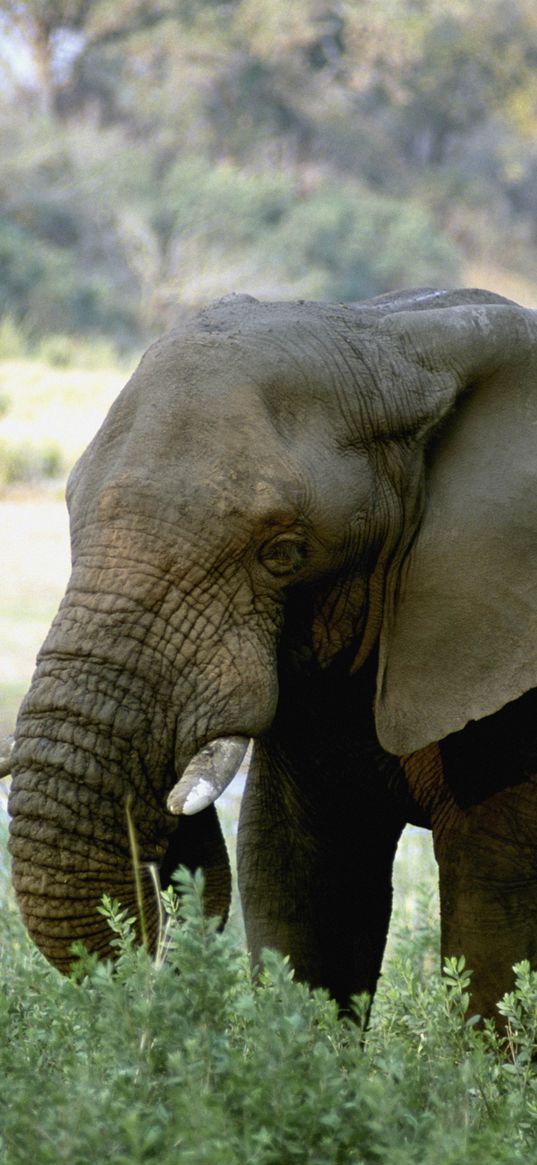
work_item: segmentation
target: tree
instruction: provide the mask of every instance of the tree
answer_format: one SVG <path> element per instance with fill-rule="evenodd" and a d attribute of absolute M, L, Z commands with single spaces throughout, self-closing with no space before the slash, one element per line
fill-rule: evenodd
<path fill-rule="evenodd" d="M 72 83 L 75 63 L 80 56 L 102 47 L 122 40 L 139 30 L 153 27 L 173 11 L 172 3 L 151 3 L 147 0 L 115 0 L 113 6 L 102 0 L 3 0 L 1 8 L 6 37 L 10 37 L 17 32 L 29 52 L 33 67 L 33 77 L 28 77 L 28 86 L 34 90 L 40 113 L 51 116 L 61 110 L 62 94 Z"/>
<path fill-rule="evenodd" d="M 358 297 L 413 282 L 458 280 L 461 251 L 530 270 L 537 268 L 537 100 L 534 81 L 537 58 L 537 12 L 533 0 L 489 1 L 477 9 L 472 0 L 388 0 L 270 0 L 114 0 L 0 0 L 0 27 L 5 55 L 15 43 L 25 46 L 28 67 L 0 91 L 3 302 L 42 330 L 58 318 L 66 328 L 111 329 L 143 338 L 162 327 L 175 313 L 235 287 L 259 294 Z"/>

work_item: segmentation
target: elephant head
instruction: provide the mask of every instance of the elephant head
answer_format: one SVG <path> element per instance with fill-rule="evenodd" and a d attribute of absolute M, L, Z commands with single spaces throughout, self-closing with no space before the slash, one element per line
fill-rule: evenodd
<path fill-rule="evenodd" d="M 73 574 L 42 650 L 17 723 L 10 805 L 13 879 L 28 929 L 49 960 L 65 971 L 76 938 L 100 953 L 109 953 L 107 930 L 96 909 L 104 892 L 138 913 L 131 838 L 135 835 L 149 941 L 155 938 L 156 914 L 150 866 L 165 884 L 178 863 L 205 868 L 207 909 L 226 915 L 230 873 L 213 802 L 236 771 L 249 739 L 268 740 L 287 692 L 327 676 L 343 685 L 362 673 L 375 685 L 363 705 L 374 704 L 379 743 L 390 753 L 408 754 L 490 713 L 535 685 L 537 678 L 534 433 L 537 422 L 537 315 L 488 293 L 423 291 L 344 307 L 301 302 L 267 303 L 233 296 L 208 308 L 190 328 L 171 333 L 150 348 L 69 479 Z"/>

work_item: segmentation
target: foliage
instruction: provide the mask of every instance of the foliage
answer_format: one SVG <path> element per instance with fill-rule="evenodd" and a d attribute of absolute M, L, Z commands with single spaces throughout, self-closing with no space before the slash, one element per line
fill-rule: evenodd
<path fill-rule="evenodd" d="M 537 21 L 532 0 L 492 1 L 478 9 L 471 1 L 386 0 L 374 6 L 364 0 L 273 0 L 269 6 L 250 0 L 117 1 L 112 7 L 103 0 L 0 1 L 0 49 L 6 76 L 0 95 L 2 151 L 0 242 L 0 311 L 24 322 L 27 333 L 39 337 L 49 331 L 112 335 L 123 347 L 144 341 L 211 297 L 235 289 L 266 295 L 302 295 L 344 299 L 383 292 L 405 284 L 462 281 L 468 260 L 511 268 L 533 281 L 537 256 L 537 150 L 535 76 Z"/>
<path fill-rule="evenodd" d="M 0 440 L 0 488 L 18 483 L 32 484 L 39 483 L 49 479 L 58 479 L 65 476 L 66 466 L 60 447 L 53 441 L 42 442 L 38 447 L 28 443 L 24 444 L 13 444 Z"/>
<path fill-rule="evenodd" d="M 438 282 L 452 283 L 457 273 L 457 259 L 454 248 L 438 235 L 430 217 L 424 209 L 385 195 L 380 196 L 350 183 L 335 188 L 325 182 L 307 199 L 294 205 L 273 244 L 281 250 L 281 262 L 296 278 L 301 271 L 307 271 L 309 280 L 317 279 L 319 297 L 337 300 L 357 300 L 377 294 L 380 288 L 396 288 L 406 282 L 416 285 L 427 283 L 433 269 Z"/>
<path fill-rule="evenodd" d="M 0 320 L 0 361 L 15 359 L 26 355 L 28 348 L 28 341 L 23 328 L 12 316 L 5 314 Z M 6 404 L 4 400 L 0 415 L 6 411 Z"/>
<path fill-rule="evenodd" d="M 537 1080 L 533 1063 L 537 977 L 524 965 L 518 968 L 517 986 L 501 1005 L 508 1020 L 508 1041 L 466 1019 L 469 975 L 462 960 L 450 960 L 443 977 L 426 972 L 405 948 L 386 971 L 364 1044 L 358 1026 L 338 1020 L 332 1001 L 294 982 L 287 961 L 269 952 L 259 984 L 253 984 L 245 958 L 233 938 L 202 917 L 200 876 L 178 875 L 179 900 L 168 892 L 165 903 L 170 920 L 155 959 L 133 944 L 132 921 L 116 902 L 105 900 L 102 908 L 111 926 L 118 955 L 115 971 L 79 950 L 71 980 L 63 979 L 45 963 L 23 934 L 9 894 L 2 905 L 0 1069 L 3 1081 L 2 1161 L 7 1165 L 85 1163 L 104 1158 L 119 1163 L 202 1161 L 208 1165 L 299 1165 L 351 1165 L 388 1160 L 396 1165 L 459 1161 L 519 1165 L 534 1157 Z"/>
<path fill-rule="evenodd" d="M 24 320 L 26 333 L 40 335 L 50 332 L 103 332 L 127 339 L 136 329 L 133 295 L 129 291 L 129 271 L 113 229 L 114 207 L 102 194 L 110 159 L 102 143 L 95 157 L 95 135 L 68 129 L 59 133 L 49 120 L 27 118 L 18 128 L 9 121 L 9 110 L 4 109 L 1 121 L 4 161 L 0 187 L 3 211 L 0 217 L 0 311 Z M 118 199 L 122 195 L 121 164 L 138 169 L 126 150 L 127 157 L 119 158 L 113 190 Z"/>
<path fill-rule="evenodd" d="M 67 369 L 94 370 L 113 369 L 119 366 L 118 352 L 111 341 L 105 337 L 89 340 L 79 336 L 52 333 L 46 336 L 39 342 L 28 347 L 28 354 L 49 367 Z"/>

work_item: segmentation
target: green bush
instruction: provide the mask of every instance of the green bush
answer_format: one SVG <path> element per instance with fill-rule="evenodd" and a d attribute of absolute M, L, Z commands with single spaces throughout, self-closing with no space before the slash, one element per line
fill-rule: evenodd
<path fill-rule="evenodd" d="M 29 335 L 38 337 L 61 329 L 67 333 L 96 332 L 132 335 L 131 304 L 126 303 L 126 295 L 119 297 L 109 279 L 97 270 L 86 274 L 76 253 L 49 240 L 40 238 L 5 216 L 0 215 L 0 315 L 9 313 L 18 321 L 24 321 L 25 330 Z"/>
<path fill-rule="evenodd" d="M 165 899 L 172 919 L 157 959 L 152 959 L 133 942 L 132 922 L 115 902 L 103 903 L 119 956 L 115 971 L 79 950 L 73 976 L 67 981 L 49 967 L 26 939 L 8 894 L 2 906 L 0 1026 L 0 1071 L 3 1083 L 0 1155 L 3 1165 L 87 1164 L 105 1159 L 120 1165 L 139 1163 L 225 1165 L 352 1165 L 389 1161 L 391 1165 L 454 1165 L 462 1160 L 473 1165 L 525 1165 L 534 1158 L 537 1078 L 533 1064 L 537 978 L 524 964 L 518 968 L 517 986 L 502 1006 L 509 1023 L 507 1041 L 465 1019 L 469 975 L 462 961 L 450 961 L 443 978 L 414 965 L 406 948 L 385 973 L 365 1043 L 359 1027 L 337 1019 L 335 1005 L 321 992 L 311 992 L 294 981 L 287 961 L 269 952 L 260 982 L 253 985 L 245 957 L 233 938 L 202 917 L 202 878 L 180 875 L 182 924 L 177 924 L 177 900 Z"/>
<path fill-rule="evenodd" d="M 55 442 L 46 442 L 42 445 L 36 446 L 29 443 L 13 444 L 0 440 L 0 486 L 19 484 L 33 484 L 46 480 L 56 480 L 66 473 L 65 459 L 61 449 Z"/>
<path fill-rule="evenodd" d="M 28 353 L 28 339 L 22 326 L 11 314 L 0 315 L 0 360 L 10 360 L 23 358 Z"/>
<path fill-rule="evenodd" d="M 282 173 L 265 173 L 249 174 L 232 164 L 225 161 L 215 165 L 199 158 L 184 158 L 171 168 L 161 189 L 161 199 L 156 224 L 165 235 L 176 233 L 179 239 L 200 236 L 206 246 L 218 241 L 224 249 L 233 246 L 258 243 L 282 220 L 295 198 L 292 180 Z"/>
<path fill-rule="evenodd" d="M 37 349 L 37 353 L 38 357 L 51 366 L 61 368 L 71 367 L 76 364 L 77 346 L 76 340 L 69 336 L 53 334 L 44 338 L 40 343 Z"/>
<path fill-rule="evenodd" d="M 318 293 L 328 300 L 349 301 L 361 299 L 404 286 L 457 282 L 459 259 L 456 249 L 438 230 L 426 210 L 409 202 L 373 192 L 354 183 L 322 185 L 307 198 L 294 204 L 270 243 L 283 266 L 294 278 L 302 274 L 317 279 Z"/>
<path fill-rule="evenodd" d="M 33 356 L 55 368 L 99 369 L 113 367 L 117 367 L 119 358 L 117 349 L 112 342 L 103 337 L 96 337 L 93 341 L 78 335 L 53 334 L 46 336 L 34 345 Z"/>
<path fill-rule="evenodd" d="M 459 256 L 455 247 L 442 235 L 425 209 L 408 201 L 377 193 L 355 181 L 317 183 L 309 193 L 301 192 L 288 174 L 245 173 L 230 162 L 211 165 L 199 158 L 186 158 L 173 165 L 161 187 L 161 202 L 153 224 L 168 252 L 171 270 L 183 288 L 195 270 L 208 264 L 249 272 L 255 283 L 261 271 L 286 294 L 286 288 L 304 295 L 338 301 L 363 298 L 404 285 L 458 281 Z"/>

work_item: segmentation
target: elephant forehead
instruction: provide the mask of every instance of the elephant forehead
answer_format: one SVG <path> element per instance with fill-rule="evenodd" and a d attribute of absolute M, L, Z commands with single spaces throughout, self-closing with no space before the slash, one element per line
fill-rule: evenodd
<path fill-rule="evenodd" d="M 187 517 L 208 512 L 209 505 L 221 516 L 237 514 L 269 515 L 272 511 L 289 515 L 314 511 L 321 481 L 325 497 L 341 492 L 345 497 L 349 486 L 348 427 L 348 410 L 341 406 L 341 382 L 349 373 L 342 355 L 330 347 L 321 326 L 316 335 L 312 320 L 304 318 L 281 327 L 246 329 L 238 334 L 169 336 L 152 347 L 112 408 L 104 424 L 72 476 L 70 494 L 76 522 L 99 500 L 100 513 L 112 514 L 115 506 L 143 505 L 144 512 L 180 504 Z M 359 478 L 365 498 L 369 487 L 369 469 L 366 463 Z M 354 502 L 356 507 L 356 467 L 353 462 Z"/>
<path fill-rule="evenodd" d="M 176 463 L 147 465 L 129 458 L 110 467 L 105 476 L 88 467 L 89 481 L 80 481 L 71 505 L 72 535 L 81 535 L 84 530 L 99 543 L 104 534 L 106 545 L 118 553 L 149 535 L 172 549 L 178 539 L 182 547 L 202 550 L 210 540 L 215 552 L 221 543 L 227 546 L 264 538 L 298 524 L 303 531 L 311 527 L 324 542 L 337 538 L 350 520 L 370 507 L 371 473 L 366 458 L 361 466 L 354 465 L 350 488 L 348 458 L 343 455 L 293 453 L 272 435 L 253 449 L 243 450 L 243 455 L 230 457 L 217 448 L 209 458 L 184 454 Z"/>
<path fill-rule="evenodd" d="M 221 432 L 229 447 L 253 436 L 256 440 L 266 419 L 283 439 L 311 436 L 338 445 L 360 438 L 392 433 L 399 426 L 398 395 L 393 392 L 394 368 L 399 387 L 414 385 L 416 368 L 408 368 L 390 337 L 380 343 L 369 322 L 363 326 L 344 308 L 319 310 L 322 305 L 309 304 L 300 308 L 299 315 L 272 314 L 271 308 L 285 308 L 289 305 L 259 305 L 260 313 L 232 332 L 166 337 L 147 353 L 132 383 L 137 402 L 137 425 L 150 419 L 170 434 L 180 429 L 184 446 L 197 446 L 208 434 Z"/>
<path fill-rule="evenodd" d="M 318 450 L 337 447 L 344 412 L 336 406 L 329 378 L 310 356 L 306 362 L 291 356 L 272 342 L 264 353 L 258 345 L 252 350 L 232 339 L 169 343 L 145 359 L 116 402 L 91 447 L 86 466 L 87 475 L 93 473 L 97 480 L 136 468 L 140 472 L 176 480 L 179 472 L 190 482 L 203 480 L 209 485 L 222 477 L 234 486 L 260 481 L 264 490 L 268 482 L 295 477 L 297 442 L 312 459 Z"/>
<path fill-rule="evenodd" d="M 320 305 L 261 305 L 235 329 L 167 335 L 148 350 L 126 391 L 126 398 L 137 397 L 137 407 L 145 413 L 161 404 L 185 423 L 195 423 L 203 412 L 204 419 L 232 417 L 239 426 L 243 417 L 251 418 L 258 405 L 290 424 L 337 402 L 342 384 L 358 377 L 369 383 L 368 366 L 372 342 L 362 331 L 360 344 L 349 347 L 348 329 L 342 328 L 340 316 L 332 311 L 327 319 Z M 353 335 L 356 339 L 357 327 L 354 318 Z"/>
<path fill-rule="evenodd" d="M 284 524 L 293 521 L 303 508 L 307 489 L 296 472 L 291 473 L 286 466 L 273 459 L 265 459 L 260 455 L 257 461 L 248 456 L 235 462 L 200 463 L 199 459 L 186 457 L 167 473 L 151 474 L 138 465 L 120 469 L 101 485 L 94 498 L 93 511 L 99 523 L 107 524 L 115 521 L 132 526 L 138 518 L 143 523 L 147 518 L 174 525 L 180 522 L 182 528 L 189 527 L 200 534 L 217 519 L 226 524 L 228 536 L 234 519 L 255 521 L 277 520 Z"/>

